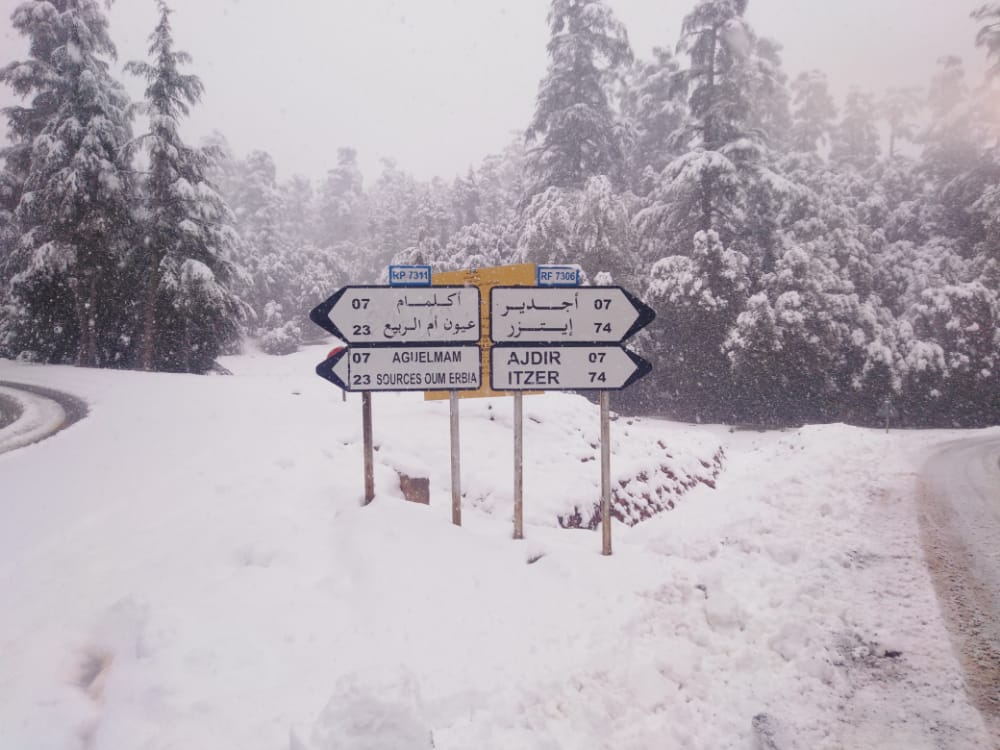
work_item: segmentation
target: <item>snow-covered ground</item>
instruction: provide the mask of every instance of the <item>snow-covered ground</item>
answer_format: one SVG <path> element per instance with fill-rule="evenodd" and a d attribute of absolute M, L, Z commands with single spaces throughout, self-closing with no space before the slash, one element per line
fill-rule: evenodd
<path fill-rule="evenodd" d="M 3 750 L 189 748 L 268 750 L 623 748 L 754 748 L 765 734 L 777 748 L 988 748 L 983 719 L 970 707 L 925 566 L 917 524 L 915 471 L 928 448 L 954 432 L 891 433 L 835 425 L 762 433 L 620 418 L 612 424 L 615 484 L 672 500 L 677 507 L 633 526 L 615 523 L 613 557 L 601 557 L 599 532 L 558 528 L 558 515 L 594 503 L 599 485 L 597 408 L 579 397 L 553 394 L 526 398 L 526 541 L 511 540 L 511 403 L 505 399 L 461 401 L 464 526 L 451 526 L 447 402 L 423 402 L 418 394 L 374 395 L 376 501 L 362 508 L 360 405 L 311 372 L 325 347 L 286 357 L 242 356 L 225 360 L 235 377 L 203 377 L 47 367 L 0 361 L 0 378 L 77 393 L 92 407 L 87 419 L 42 442 L 0 455 L 0 746 Z M 406 503 L 399 490 L 397 471 L 431 478 L 431 506 Z M 702 476 L 719 455 L 722 472 Z"/>

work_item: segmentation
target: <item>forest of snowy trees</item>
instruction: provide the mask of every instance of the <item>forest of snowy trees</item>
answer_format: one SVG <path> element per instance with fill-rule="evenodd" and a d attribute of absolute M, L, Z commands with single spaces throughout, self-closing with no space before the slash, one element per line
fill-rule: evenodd
<path fill-rule="evenodd" d="M 150 36 L 149 60 L 128 62 L 125 71 L 146 81 L 145 100 L 133 103 L 111 71 L 116 49 L 99 0 L 29 0 L 16 8 L 12 25 L 31 43 L 27 59 L 1 63 L 0 80 L 22 97 L 22 105 L 5 109 L 10 143 L 0 153 L 0 356 L 90 366 L 204 372 L 248 335 L 270 354 L 288 353 L 313 334 L 305 313 L 345 283 L 383 282 L 390 262 L 425 262 L 440 270 L 524 262 L 580 264 L 589 283 L 622 285 L 638 293 L 659 315 L 635 344 L 654 364 L 654 373 L 620 397 L 620 407 L 682 419 L 769 424 L 839 420 L 870 424 L 887 397 L 908 425 L 979 425 L 1000 423 L 1000 3 L 985 5 L 970 18 L 970 39 L 990 64 L 985 80 L 967 80 L 960 57 L 943 57 L 925 89 L 853 90 L 836 103 L 820 70 L 787 76 L 779 42 L 758 35 L 743 18 L 749 0 L 692 0 L 679 40 L 665 38 L 649 59 L 636 59 L 609 0 L 550 0 L 548 62 L 524 136 L 454 180 L 417 181 L 390 160 L 366 183 L 352 147 L 330 148 L 327 176 L 318 185 L 298 175 L 279 182 L 277 165 L 265 151 L 234 155 L 221 133 L 196 146 L 183 142 L 178 126 L 204 92 L 187 55 L 174 48 L 168 7 L 159 0 L 160 21 Z M 149 132 L 133 133 L 135 111 L 144 113 Z"/>

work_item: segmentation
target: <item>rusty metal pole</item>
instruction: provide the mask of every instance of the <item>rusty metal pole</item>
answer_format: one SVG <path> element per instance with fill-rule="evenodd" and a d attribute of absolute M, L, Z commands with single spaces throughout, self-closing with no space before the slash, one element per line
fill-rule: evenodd
<path fill-rule="evenodd" d="M 370 392 L 362 392 L 363 441 L 364 463 L 365 506 L 374 499 L 373 439 L 371 397 Z"/>
<path fill-rule="evenodd" d="M 457 391 L 452 390 L 449 394 L 450 416 L 451 451 L 452 508 L 452 520 L 454 525 L 461 526 L 461 495 L 460 462 L 459 417 L 459 403 Z"/>
<path fill-rule="evenodd" d="M 610 466 L 610 422 L 609 391 L 600 391 L 600 400 L 601 486 L 602 540 L 602 554 L 607 556 L 612 554 L 611 531 L 611 516 L 610 497 L 611 493 Z"/>
<path fill-rule="evenodd" d="M 514 413 L 513 417 L 514 437 L 514 526 L 513 539 L 523 539 L 523 395 L 522 391 L 516 391 L 513 396 Z"/>

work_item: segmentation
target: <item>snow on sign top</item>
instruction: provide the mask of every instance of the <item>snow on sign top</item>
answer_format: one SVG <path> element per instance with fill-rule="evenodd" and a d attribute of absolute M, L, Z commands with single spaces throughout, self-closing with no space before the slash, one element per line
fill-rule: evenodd
<path fill-rule="evenodd" d="M 388 345 L 442 343 L 446 344 L 478 342 L 480 335 L 480 293 L 476 287 L 448 286 L 422 288 L 379 286 L 346 286 L 311 311 L 311 320 L 335 336 L 351 344 L 381 344 Z"/>
<path fill-rule="evenodd" d="M 491 338 L 494 343 L 618 343 L 627 339 L 650 323 L 655 317 L 654 311 L 630 293 L 619 287 L 550 288 L 528 287 L 495 287 L 490 291 Z"/>

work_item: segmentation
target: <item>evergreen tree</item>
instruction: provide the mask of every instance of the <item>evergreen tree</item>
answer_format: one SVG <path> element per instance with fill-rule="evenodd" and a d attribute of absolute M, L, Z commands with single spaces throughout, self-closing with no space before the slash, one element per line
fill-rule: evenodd
<path fill-rule="evenodd" d="M 879 140 L 875 117 L 875 106 L 871 95 L 852 88 L 846 98 L 842 117 L 832 133 L 830 160 L 841 166 L 851 166 L 862 171 L 874 164 L 879 155 Z"/>
<path fill-rule="evenodd" d="M 750 288 L 748 259 L 741 253 L 725 248 L 717 232 L 697 232 L 690 255 L 676 255 L 661 259 L 652 266 L 646 300 L 657 312 L 657 318 L 651 327 L 651 348 L 658 361 L 657 374 L 644 386 L 658 390 L 660 406 L 669 406 L 671 413 L 678 418 L 732 420 L 740 411 L 729 373 L 729 365 L 723 345 L 730 330 L 745 307 Z"/>
<path fill-rule="evenodd" d="M 359 243 L 364 236 L 367 217 L 367 206 L 363 188 L 363 177 L 357 162 L 357 153 L 354 148 L 338 148 L 336 166 L 328 172 L 319 192 L 319 216 L 318 225 L 319 233 L 314 240 L 321 246 L 331 246 L 342 242 Z"/>
<path fill-rule="evenodd" d="M 748 65 L 741 68 L 747 78 L 744 84 L 749 93 L 751 105 L 748 122 L 751 132 L 759 132 L 768 146 L 774 151 L 782 152 L 788 144 L 792 123 L 787 77 L 782 66 L 781 45 L 772 39 L 756 38 L 754 42 Z"/>
<path fill-rule="evenodd" d="M 615 192 L 609 179 L 603 175 L 589 178 L 582 190 L 551 187 L 533 198 L 521 217 L 523 222 L 519 245 L 519 260 L 523 262 L 565 264 L 579 264 L 588 278 L 592 279 L 604 271 L 619 283 L 635 273 L 638 266 L 628 208 L 621 196 Z"/>
<path fill-rule="evenodd" d="M 679 48 L 690 56 L 690 66 L 684 71 L 690 116 L 674 134 L 672 140 L 686 151 L 670 162 L 660 174 L 644 208 L 635 217 L 643 256 L 652 263 L 656 258 L 689 252 L 696 232 L 716 231 L 723 245 L 750 257 L 757 273 L 768 270 L 774 263 L 776 218 L 791 186 L 774 171 L 774 160 L 761 125 L 781 121 L 783 79 L 771 44 L 761 45 L 742 16 L 747 3 L 740 0 L 701 0 L 684 20 Z M 755 95 L 770 102 L 758 110 L 752 101 Z M 768 61 L 758 56 L 759 48 L 772 56 Z"/>
<path fill-rule="evenodd" d="M 896 154 L 896 143 L 901 139 L 913 142 L 915 135 L 915 125 L 913 120 L 920 110 L 921 106 L 921 92 L 917 89 L 912 87 L 888 89 L 879 104 L 878 109 L 881 115 L 886 122 L 889 130 L 888 158 L 893 158 Z"/>
<path fill-rule="evenodd" d="M 0 79 L 23 97 L 31 97 L 28 106 L 6 109 L 14 144 L 5 154 L 4 192 L 7 208 L 16 201 L 14 215 L 20 240 L 4 265 L 11 282 L 10 316 L 3 337 L 13 349 L 32 351 L 46 361 L 63 361 L 74 355 L 79 365 L 118 364 L 124 342 L 128 340 L 130 311 L 126 292 L 130 283 L 120 275 L 122 247 L 129 232 L 133 192 L 132 179 L 125 160 L 131 135 L 129 101 L 123 87 L 111 77 L 107 60 L 116 56 L 106 18 L 95 0 L 35 0 L 20 4 L 12 15 L 13 27 L 29 40 L 29 60 L 11 63 L 0 71 Z"/>
<path fill-rule="evenodd" d="M 976 45 L 985 48 L 991 66 L 986 74 L 993 80 L 1000 75 L 1000 3 L 987 3 L 972 12 L 972 17 L 982 24 L 977 33 L 976 40 Z"/>
<path fill-rule="evenodd" d="M 237 240 L 229 208 L 206 178 L 210 162 L 205 153 L 184 143 L 178 132 L 179 121 L 200 98 L 204 89 L 197 76 L 181 73 L 179 67 L 190 62 L 188 54 L 175 50 L 170 22 L 171 10 L 163 0 L 158 0 L 159 22 L 149 38 L 152 63 L 132 60 L 125 69 L 147 80 L 144 109 L 150 120 L 150 131 L 142 137 L 149 160 L 149 174 L 143 185 L 146 198 L 142 221 L 144 241 L 135 262 L 142 278 L 139 364 L 144 369 L 205 372 L 225 345 L 238 338 L 244 307 L 230 287 L 239 274 L 231 259 Z"/>
<path fill-rule="evenodd" d="M 672 142 L 672 137 L 682 123 L 686 113 L 683 82 L 678 62 L 669 49 L 657 47 L 653 51 L 653 58 L 648 61 L 637 61 L 629 72 L 628 83 L 623 98 L 623 111 L 634 133 L 634 142 L 629 153 L 630 184 L 633 190 L 641 194 L 648 193 L 654 179 L 677 154 L 677 145 Z"/>
<path fill-rule="evenodd" d="M 538 92 L 534 117 L 526 132 L 526 141 L 537 143 L 530 153 L 529 168 L 532 178 L 531 195 L 550 187 L 582 188 L 588 178 L 603 174 L 619 180 L 624 166 L 625 142 L 624 129 L 612 102 L 611 89 L 633 58 L 625 29 L 603 0 L 552 0 L 548 20 L 551 36 L 548 44 L 549 66 Z"/>
<path fill-rule="evenodd" d="M 836 106 L 829 92 L 826 75 L 817 69 L 799 75 L 791 84 L 794 104 L 793 121 L 791 135 L 791 148 L 797 151 L 813 153 L 830 141 L 830 135 L 836 115 Z"/>
<path fill-rule="evenodd" d="M 914 407 L 913 418 L 920 423 L 983 426 L 1000 417 L 1000 378 L 998 374 L 1000 363 L 1000 301 L 996 290 L 977 281 L 960 284 L 941 286 L 925 290 L 906 318 L 912 327 L 912 336 L 907 343 L 907 395 Z"/>

